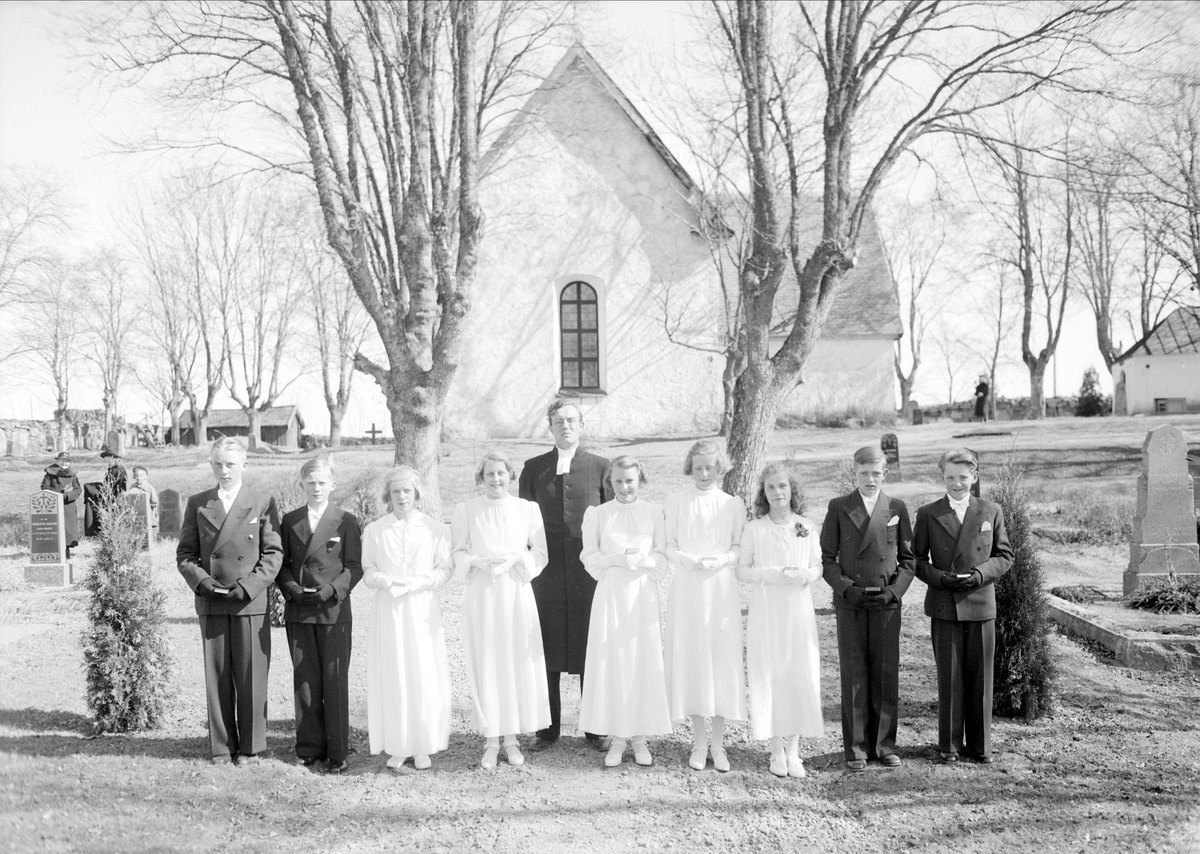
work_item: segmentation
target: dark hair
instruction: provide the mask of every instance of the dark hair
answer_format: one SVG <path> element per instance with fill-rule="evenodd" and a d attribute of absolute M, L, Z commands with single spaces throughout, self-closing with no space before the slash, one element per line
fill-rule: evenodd
<path fill-rule="evenodd" d="M 939 460 L 938 467 L 940 472 L 944 472 L 945 466 L 949 464 L 965 464 L 969 466 L 973 472 L 978 472 L 978 456 L 975 452 L 968 448 L 961 448 L 945 452 Z"/>
<path fill-rule="evenodd" d="M 644 467 L 640 460 L 630 455 L 620 455 L 612 460 L 606 468 L 602 480 L 615 493 L 615 487 L 612 481 L 613 472 L 618 469 L 627 469 L 636 468 L 638 472 L 638 480 L 640 486 L 648 483 Z"/>
<path fill-rule="evenodd" d="M 556 398 L 547 409 L 547 421 L 552 425 L 554 415 L 558 413 L 561 409 L 567 406 L 573 406 L 579 413 L 581 426 L 583 422 L 583 415 L 582 410 L 578 403 L 571 399 L 565 398 Z"/>
<path fill-rule="evenodd" d="M 765 482 L 768 477 L 781 473 L 787 473 L 790 491 L 790 509 L 795 514 L 800 514 L 802 507 L 802 495 L 798 477 L 793 467 L 782 461 L 778 461 L 766 464 L 758 478 L 753 507 L 756 517 L 760 517 L 769 513 L 770 505 L 765 495 Z"/>
<path fill-rule="evenodd" d="M 864 465 L 881 462 L 887 467 L 887 457 L 879 446 L 864 446 L 855 451 L 853 458 L 854 466 Z"/>

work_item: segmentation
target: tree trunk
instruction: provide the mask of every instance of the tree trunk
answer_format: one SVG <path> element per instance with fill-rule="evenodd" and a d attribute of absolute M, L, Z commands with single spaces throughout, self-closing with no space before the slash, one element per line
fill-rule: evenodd
<path fill-rule="evenodd" d="M 329 408 L 330 420 L 329 443 L 330 448 L 340 448 L 342 432 L 342 423 L 345 414 L 346 406 L 342 405 Z"/>
<path fill-rule="evenodd" d="M 195 426 L 195 442 L 198 447 L 204 446 L 208 441 L 208 435 L 209 413 L 206 409 L 194 413 L 193 423 Z"/>
<path fill-rule="evenodd" d="M 262 417 L 262 413 L 256 406 L 252 406 L 245 409 L 248 421 L 248 447 L 251 449 L 257 449 L 262 443 L 261 429 Z"/>
<path fill-rule="evenodd" d="M 785 395 L 779 391 L 769 377 L 753 367 L 748 367 L 737 380 L 737 401 L 727 442 L 727 450 L 732 463 L 730 471 L 725 475 L 723 487 L 726 492 L 739 497 L 750 507 L 752 503 L 759 473 L 767 455 L 767 450 L 777 416 Z"/>
<path fill-rule="evenodd" d="M 1027 418 L 1033 420 L 1039 420 L 1045 418 L 1044 377 L 1047 364 L 1045 360 L 1039 359 L 1029 365 L 1030 383 L 1029 407 Z"/>
<path fill-rule="evenodd" d="M 731 353 L 726 356 L 725 365 L 722 375 L 723 397 L 723 408 L 719 435 L 728 439 L 731 434 L 735 402 L 735 390 L 737 379 L 737 361 L 734 355 Z"/>
<path fill-rule="evenodd" d="M 416 368 L 409 377 L 399 369 L 393 369 L 380 384 L 386 398 L 396 444 L 394 459 L 395 466 L 408 465 L 420 474 L 422 485 L 418 507 L 433 517 L 441 520 L 439 472 L 441 421 L 441 402 L 445 395 L 445 390 L 432 385 L 429 374 Z"/>

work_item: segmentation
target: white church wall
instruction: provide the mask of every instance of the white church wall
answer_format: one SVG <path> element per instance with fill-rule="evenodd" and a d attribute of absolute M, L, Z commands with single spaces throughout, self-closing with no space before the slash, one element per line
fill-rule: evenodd
<path fill-rule="evenodd" d="M 1125 360 L 1116 370 L 1124 372 L 1126 409 L 1127 414 L 1150 414 L 1156 412 L 1155 403 L 1157 399 L 1185 399 L 1189 410 L 1200 410 L 1200 354 L 1187 353 L 1149 356 L 1134 356 Z M 1114 375 L 1114 383 L 1120 382 L 1120 378 Z"/>
<path fill-rule="evenodd" d="M 804 369 L 805 381 L 790 394 L 781 410 L 781 416 L 809 419 L 864 414 L 870 416 L 894 416 L 896 408 L 895 383 L 893 368 L 893 341 L 882 338 L 823 340 L 817 342 Z"/>

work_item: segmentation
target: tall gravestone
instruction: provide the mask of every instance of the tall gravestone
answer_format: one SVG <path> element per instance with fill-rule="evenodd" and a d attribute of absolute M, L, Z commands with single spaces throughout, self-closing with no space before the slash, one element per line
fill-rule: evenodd
<path fill-rule="evenodd" d="M 888 479 L 892 481 L 902 481 L 902 476 L 898 443 L 898 437 L 893 433 L 886 433 L 881 438 L 881 448 L 884 453 L 888 466 Z"/>
<path fill-rule="evenodd" d="M 140 549 L 144 551 L 150 548 L 149 538 L 151 529 L 149 495 L 143 492 L 126 492 L 121 495 L 119 500 L 132 509 L 135 518 L 135 522 L 142 536 Z"/>
<path fill-rule="evenodd" d="M 186 498 L 177 491 L 170 489 L 164 489 L 159 492 L 159 537 L 166 537 L 179 538 Z"/>
<path fill-rule="evenodd" d="M 66 556 L 66 544 L 62 494 L 48 490 L 42 490 L 30 495 L 29 522 L 30 537 L 29 564 L 25 567 L 24 576 L 26 582 L 46 586 L 69 586 L 73 581 L 72 567 Z"/>
<path fill-rule="evenodd" d="M 28 431 L 20 428 L 14 428 L 11 436 L 9 440 L 9 455 L 15 458 L 22 458 L 26 456 L 28 449 Z"/>
<path fill-rule="evenodd" d="M 1148 582 L 1165 581 L 1172 572 L 1177 576 L 1200 576 L 1200 547 L 1197 542 L 1192 479 L 1188 471 L 1186 442 L 1181 432 L 1173 426 L 1166 425 L 1149 432 L 1143 445 L 1142 470 L 1137 483 L 1137 501 L 1129 566 L 1124 575 L 1124 593 L 1129 594 Z"/>
<path fill-rule="evenodd" d="M 115 430 L 111 430 L 107 433 L 105 445 L 108 449 L 123 458 L 125 452 L 123 434 Z"/>

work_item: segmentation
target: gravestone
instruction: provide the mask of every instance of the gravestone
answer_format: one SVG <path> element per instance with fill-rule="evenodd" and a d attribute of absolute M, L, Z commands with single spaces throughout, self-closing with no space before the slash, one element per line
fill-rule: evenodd
<path fill-rule="evenodd" d="M 886 433 L 881 438 L 881 446 L 888 464 L 888 480 L 895 482 L 903 481 L 901 469 L 897 435 L 893 433 Z"/>
<path fill-rule="evenodd" d="M 31 495 L 29 513 L 30 546 L 29 553 L 29 562 L 24 571 L 24 579 L 28 583 L 46 586 L 68 586 L 73 583 L 72 567 L 66 556 L 66 544 L 63 511 L 63 495 L 49 490 L 41 490 Z"/>
<path fill-rule="evenodd" d="M 135 516 L 137 526 L 141 533 L 141 549 L 146 550 L 150 549 L 149 534 L 151 528 L 149 494 L 142 492 L 126 492 L 121 495 L 119 500 L 124 504 L 132 508 Z"/>
<path fill-rule="evenodd" d="M 105 444 L 106 447 L 120 457 L 124 457 L 125 453 L 124 440 L 123 434 L 115 430 L 110 430 L 107 434 Z"/>
<path fill-rule="evenodd" d="M 1128 595 L 1148 582 L 1165 581 L 1173 573 L 1182 580 L 1187 576 L 1200 576 L 1200 547 L 1197 543 L 1192 476 L 1188 473 L 1187 445 L 1181 432 L 1173 426 L 1165 425 L 1147 433 L 1142 452 L 1142 470 L 1137 483 L 1137 499 L 1129 566 L 1124 575 L 1124 592 Z"/>
<path fill-rule="evenodd" d="M 8 452 L 8 438 L 6 432 L 0 427 L 0 456 L 5 456 Z"/>
<path fill-rule="evenodd" d="M 923 412 L 920 406 L 914 405 L 912 409 L 912 425 L 919 426 L 923 424 Z"/>
<path fill-rule="evenodd" d="M 170 489 L 164 489 L 159 492 L 159 537 L 167 537 L 178 538 L 185 506 L 186 498 L 177 491 Z"/>
<path fill-rule="evenodd" d="M 28 431 L 20 428 L 14 428 L 9 439 L 9 456 L 16 458 L 21 458 L 25 457 L 28 451 Z"/>

